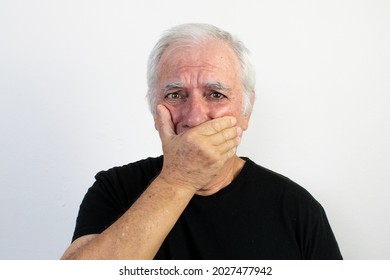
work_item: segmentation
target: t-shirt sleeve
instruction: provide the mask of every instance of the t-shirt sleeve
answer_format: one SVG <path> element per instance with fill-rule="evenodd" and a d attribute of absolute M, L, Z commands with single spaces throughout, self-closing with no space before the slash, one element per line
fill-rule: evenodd
<path fill-rule="evenodd" d="M 163 163 L 163 157 L 157 158 L 150 158 L 136 162 L 120 167 L 115 167 L 108 170 L 99 172 L 95 177 L 95 182 L 88 190 L 82 201 L 79 210 L 72 242 L 82 236 L 90 234 L 98 234 L 102 232 L 110 226 L 122 216 L 139 197 L 145 189 L 160 171 Z"/>
<path fill-rule="evenodd" d="M 323 206 L 305 189 L 291 181 L 287 189 L 284 203 L 286 206 L 284 212 L 291 222 L 301 253 L 303 259 L 320 260 L 340 260 L 342 257 L 339 247 L 334 234 L 332 230 Z"/>
<path fill-rule="evenodd" d="M 309 259 L 318 260 L 339 260 L 343 259 L 337 242 L 328 220 L 327 216 L 323 208 L 320 204 L 317 218 L 314 222 L 310 231 L 310 237 L 307 242 L 308 242 L 307 247 L 308 249 L 306 257 Z"/>
<path fill-rule="evenodd" d="M 120 192 L 111 181 L 113 180 L 106 173 L 108 172 L 100 172 L 95 177 L 96 180 L 92 186 L 88 190 L 82 201 L 79 210 L 72 242 L 82 236 L 90 234 L 97 234 L 102 232 L 116 221 L 126 211 L 128 207 L 122 203 L 121 198 L 125 195 L 120 193 Z"/>

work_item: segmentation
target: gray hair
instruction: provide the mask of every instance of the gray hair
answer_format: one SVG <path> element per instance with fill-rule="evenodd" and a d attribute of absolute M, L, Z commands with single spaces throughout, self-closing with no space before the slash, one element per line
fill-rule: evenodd
<path fill-rule="evenodd" d="M 212 39 L 220 40 L 228 44 L 236 54 L 240 65 L 240 73 L 243 90 L 243 114 L 249 113 L 252 111 L 255 94 L 255 85 L 256 81 L 254 68 L 251 62 L 249 51 L 240 40 L 234 38 L 231 34 L 212 25 L 206 24 L 189 23 L 189 24 L 178 25 L 166 31 L 151 51 L 148 62 L 147 73 L 147 77 L 148 91 L 146 96 L 152 113 L 154 115 L 157 104 L 156 103 L 156 96 L 157 70 L 159 62 L 165 50 L 171 45 L 177 43 L 197 43 Z"/>

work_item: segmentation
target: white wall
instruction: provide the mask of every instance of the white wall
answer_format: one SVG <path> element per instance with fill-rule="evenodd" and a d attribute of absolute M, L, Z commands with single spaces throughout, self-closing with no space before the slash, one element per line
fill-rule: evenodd
<path fill-rule="evenodd" d="M 345 259 L 390 259 L 390 130 L 390 2 L 385 0 L 269 1 L 250 0 L 144 1 L 33 1 L 1 0 L 0 5 L 0 224 L 0 259 L 57 259 L 69 244 L 80 202 L 98 171 L 161 153 L 160 143 L 144 98 L 146 90 L 145 73 L 148 53 L 163 30 L 175 24 L 187 22 L 208 22 L 226 29 L 240 37 L 252 51 L 258 74 L 258 96 L 250 127 L 244 138 L 239 153 L 250 157 L 260 164 L 286 175 L 309 190 L 324 205 Z"/>

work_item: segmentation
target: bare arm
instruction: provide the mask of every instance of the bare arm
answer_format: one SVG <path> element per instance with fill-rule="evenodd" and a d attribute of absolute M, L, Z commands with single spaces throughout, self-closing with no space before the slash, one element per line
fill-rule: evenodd
<path fill-rule="evenodd" d="M 212 120 L 188 131 L 180 135 L 175 134 L 168 110 L 163 106 L 158 107 L 155 123 L 163 143 L 164 161 L 163 169 L 160 174 L 123 216 L 101 234 L 84 236 L 74 241 L 63 255 L 62 259 L 152 259 L 155 255 L 166 237 L 195 193 L 210 184 L 226 163 L 230 159 L 235 155 L 236 148 L 239 143 L 241 131 L 235 125 L 235 119 L 230 117 Z"/>

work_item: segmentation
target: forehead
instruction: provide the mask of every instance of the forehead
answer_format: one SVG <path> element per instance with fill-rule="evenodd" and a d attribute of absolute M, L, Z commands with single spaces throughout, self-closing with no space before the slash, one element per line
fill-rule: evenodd
<path fill-rule="evenodd" d="M 207 75 L 211 79 L 216 78 L 220 79 L 235 80 L 238 78 L 238 73 L 239 65 L 237 56 L 230 46 L 224 42 L 219 40 L 210 40 L 200 43 L 177 43 L 170 46 L 165 50 L 159 62 L 157 70 L 157 77 L 159 82 L 171 82 L 180 78 L 180 76 L 190 73 L 204 76 L 207 80 Z"/>

